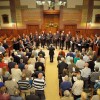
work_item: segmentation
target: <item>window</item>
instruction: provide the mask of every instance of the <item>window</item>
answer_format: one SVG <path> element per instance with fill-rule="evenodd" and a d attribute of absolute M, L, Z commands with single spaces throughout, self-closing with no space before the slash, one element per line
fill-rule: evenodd
<path fill-rule="evenodd" d="M 96 14 L 98 15 L 95 15 L 95 21 L 96 23 L 100 23 L 100 14 Z"/>
<path fill-rule="evenodd" d="M 2 19 L 4 24 L 5 24 L 9 23 L 9 19 L 8 15 L 4 14 L 3 16 L 2 14 Z"/>

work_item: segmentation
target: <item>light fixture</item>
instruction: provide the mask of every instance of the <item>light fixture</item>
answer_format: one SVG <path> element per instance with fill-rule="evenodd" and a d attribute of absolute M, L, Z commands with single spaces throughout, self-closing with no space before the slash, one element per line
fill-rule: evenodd
<path fill-rule="evenodd" d="M 37 5 L 47 5 L 51 8 L 55 7 L 56 6 L 65 6 L 67 2 L 67 0 L 57 0 L 59 1 L 53 0 L 36 0 Z"/>

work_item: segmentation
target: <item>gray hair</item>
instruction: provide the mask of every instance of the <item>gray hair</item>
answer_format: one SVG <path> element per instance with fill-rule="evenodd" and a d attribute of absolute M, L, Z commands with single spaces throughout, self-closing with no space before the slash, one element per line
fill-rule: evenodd
<path fill-rule="evenodd" d="M 67 90 L 64 91 L 64 96 L 68 97 L 71 96 L 70 92 Z"/>

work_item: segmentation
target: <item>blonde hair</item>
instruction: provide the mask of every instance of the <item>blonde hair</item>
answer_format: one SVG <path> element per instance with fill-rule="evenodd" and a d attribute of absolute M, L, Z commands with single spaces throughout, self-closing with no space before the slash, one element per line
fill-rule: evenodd
<path fill-rule="evenodd" d="M 81 98 L 85 100 L 87 99 L 87 95 L 86 92 L 82 92 L 81 94 Z"/>
<path fill-rule="evenodd" d="M 100 97 L 100 89 L 97 89 L 97 93 Z"/>

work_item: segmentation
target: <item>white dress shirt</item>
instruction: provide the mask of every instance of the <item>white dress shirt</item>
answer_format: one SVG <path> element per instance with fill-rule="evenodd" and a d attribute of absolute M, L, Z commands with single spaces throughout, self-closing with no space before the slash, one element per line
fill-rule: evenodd
<path fill-rule="evenodd" d="M 81 76 L 84 78 L 88 78 L 91 73 L 91 69 L 87 67 L 85 67 L 85 68 L 81 70 Z"/>
<path fill-rule="evenodd" d="M 85 64 L 85 61 L 80 59 L 81 60 L 79 60 L 76 62 L 76 66 L 81 69 L 83 69 Z"/>
<path fill-rule="evenodd" d="M 83 87 L 84 83 L 83 80 L 76 80 L 78 81 L 74 82 L 72 89 L 72 93 L 75 95 L 81 95 L 82 91 L 83 91 Z"/>

